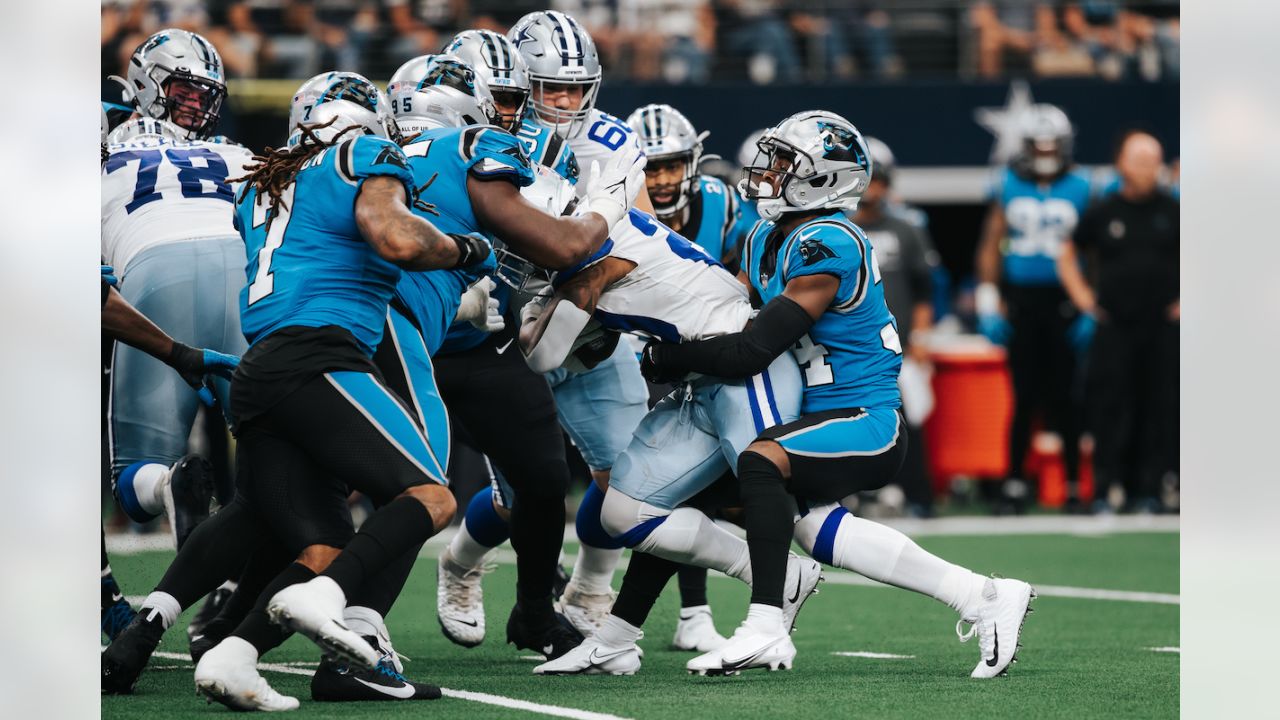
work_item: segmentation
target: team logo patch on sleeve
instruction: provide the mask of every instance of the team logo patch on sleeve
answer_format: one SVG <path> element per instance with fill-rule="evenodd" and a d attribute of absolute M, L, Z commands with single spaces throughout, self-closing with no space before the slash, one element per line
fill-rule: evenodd
<path fill-rule="evenodd" d="M 838 257 L 834 251 L 825 245 L 818 238 L 807 238 L 802 241 L 799 247 L 798 251 L 803 261 L 804 266 L 812 265 L 825 259 L 834 259 Z"/>
<path fill-rule="evenodd" d="M 381 149 L 379 154 L 374 161 L 373 165 L 389 164 L 400 168 L 407 171 L 409 170 L 408 162 L 402 151 L 398 147 L 390 146 L 386 146 Z"/>

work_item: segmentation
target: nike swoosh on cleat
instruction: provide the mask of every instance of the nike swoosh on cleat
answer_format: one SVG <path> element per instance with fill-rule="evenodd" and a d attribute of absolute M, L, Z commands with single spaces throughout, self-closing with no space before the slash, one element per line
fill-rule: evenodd
<path fill-rule="evenodd" d="M 801 592 L 801 588 L 803 581 L 803 579 L 800 573 L 798 573 L 797 582 L 793 596 L 787 601 L 790 603 L 795 603 L 799 598 Z"/>
<path fill-rule="evenodd" d="M 995 667 L 998 662 L 999 641 L 998 636 L 998 627 L 993 629 L 994 635 L 994 650 L 993 655 L 990 659 L 986 660 L 986 664 L 990 667 Z"/>
<path fill-rule="evenodd" d="M 497 354 L 503 354 L 505 351 L 511 344 L 514 340 L 514 338 L 510 338 L 506 343 L 501 346 L 495 347 Z"/>
<path fill-rule="evenodd" d="M 466 621 L 455 619 L 454 618 L 454 622 L 462 625 L 466 625 L 472 627 L 478 627 L 478 621 L 474 620 Z"/>
<path fill-rule="evenodd" d="M 554 645 L 549 644 L 542 649 L 543 654 L 549 656 L 553 653 L 555 649 Z"/>
<path fill-rule="evenodd" d="M 587 659 L 594 664 L 597 663 L 602 663 L 619 656 L 626 652 L 626 649 L 618 650 L 602 655 L 599 654 L 599 648 L 594 648 Z"/>
<path fill-rule="evenodd" d="M 362 679 L 353 677 L 353 679 L 360 683 L 385 695 L 401 699 L 408 699 L 413 697 L 415 693 L 414 688 L 406 684 L 399 687 L 391 687 L 368 682 Z"/>

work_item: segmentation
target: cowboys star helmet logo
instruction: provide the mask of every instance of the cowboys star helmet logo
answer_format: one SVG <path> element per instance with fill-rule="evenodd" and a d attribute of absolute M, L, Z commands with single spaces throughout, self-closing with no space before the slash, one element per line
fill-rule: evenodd
<path fill-rule="evenodd" d="M 824 158 L 831 160 L 849 162 L 860 165 L 865 165 L 865 160 L 852 132 L 835 124 L 819 120 L 817 124 L 820 136 L 823 142 Z"/>
<path fill-rule="evenodd" d="M 799 250 L 804 266 L 812 265 L 825 259 L 833 259 L 837 258 L 836 253 L 816 238 L 810 238 L 802 241 Z"/>

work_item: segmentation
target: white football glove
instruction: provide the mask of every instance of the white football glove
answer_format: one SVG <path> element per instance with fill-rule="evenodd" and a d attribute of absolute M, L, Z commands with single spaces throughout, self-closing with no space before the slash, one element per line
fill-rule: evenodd
<path fill-rule="evenodd" d="M 593 161 L 586 182 L 587 191 L 579 212 L 594 212 L 600 214 L 611 228 L 626 215 L 645 180 L 644 170 L 647 160 L 643 153 L 632 157 L 627 153 L 614 153 L 602 164 L 598 161 Z"/>
<path fill-rule="evenodd" d="M 490 294 L 496 287 L 494 281 L 486 276 L 473 283 L 461 296 L 461 301 L 454 320 L 470 322 L 475 327 L 490 333 L 501 331 L 506 325 L 500 310 L 499 300 Z"/>

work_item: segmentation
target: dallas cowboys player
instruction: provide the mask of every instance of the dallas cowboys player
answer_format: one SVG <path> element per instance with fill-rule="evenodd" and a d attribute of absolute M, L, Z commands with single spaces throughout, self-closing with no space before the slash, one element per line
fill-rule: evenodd
<path fill-rule="evenodd" d="M 1072 126 L 1065 113 L 1054 105 L 1034 104 L 1022 120 L 1022 148 L 1008 167 L 999 170 L 976 259 L 979 284 L 975 296 L 979 330 L 994 342 L 1008 345 L 1008 360 L 1013 382 L 1015 405 L 1009 445 L 1009 476 L 1003 485 L 1004 501 L 1020 512 L 1033 494 L 1023 478 L 1023 463 L 1029 446 L 1033 416 L 1038 409 L 1044 410 L 1046 425 L 1062 435 L 1064 460 L 1074 503 L 1078 466 L 1080 428 L 1071 393 L 1076 371 L 1076 353 L 1073 344 L 1084 344 L 1092 332 L 1091 318 L 1078 314 L 1061 286 L 1056 271 L 1056 259 L 1089 201 L 1091 184 L 1086 174 L 1071 167 Z"/>
<path fill-rule="evenodd" d="M 788 118 L 761 137 L 757 162 L 745 170 L 744 195 L 756 199 L 763 218 L 746 240 L 743 276 L 763 306 L 747 330 L 707 340 L 647 345 L 642 363 L 650 379 L 673 379 L 694 371 L 741 378 L 756 373 L 789 349 L 805 372 L 801 419 L 769 428 L 738 457 L 737 471 L 746 517 L 752 596 L 747 619 L 725 646 L 688 662 L 690 672 L 729 673 L 752 667 L 789 668 L 796 656 L 785 617 L 788 548 L 793 535 L 813 557 L 889 584 L 930 595 L 956 609 L 973 627 L 962 641 L 977 633 L 982 655 L 971 676 L 985 679 L 1002 673 L 1014 658 L 1022 623 L 1034 592 L 1024 581 L 986 578 L 926 553 L 898 531 L 848 514 L 839 502 L 859 491 L 877 489 L 891 480 L 901 463 L 905 438 L 896 381 L 902 354 L 894 320 L 886 308 L 873 247 L 843 213 L 854 208 L 872 173 L 867 148 L 856 128 L 842 117 L 826 111 L 804 111 Z M 724 563 L 731 568 L 744 560 L 741 556 Z"/>
<path fill-rule="evenodd" d="M 102 170 L 102 258 L 116 270 L 122 296 L 177 340 L 240 356 L 246 348 L 240 329 L 236 297 L 244 282 L 241 270 L 241 244 L 232 224 L 232 178 L 241 175 L 252 154 L 236 144 L 209 142 L 226 91 L 218 52 L 202 37 L 186 31 L 169 29 L 150 36 L 132 56 L 127 78 L 136 108 L 135 117 L 111 133 Z M 113 362 L 108 429 L 115 491 L 125 512 L 137 522 L 145 522 L 168 510 L 178 544 L 208 515 L 213 480 L 210 463 L 197 455 L 186 455 L 187 441 L 198 407 L 196 393 L 160 361 L 132 347 L 117 345 Z M 225 409 L 229 384 L 220 381 L 215 389 Z"/>
<path fill-rule="evenodd" d="M 650 104 L 635 110 L 627 119 L 627 123 L 640 137 L 642 148 L 648 160 L 645 168 L 647 189 L 658 219 L 677 232 L 684 235 L 731 269 L 736 268 L 739 249 L 754 220 L 753 214 L 744 223 L 737 192 L 718 178 L 698 172 L 703 156 L 703 141 L 709 133 L 699 133 L 682 113 L 667 104 Z"/>

